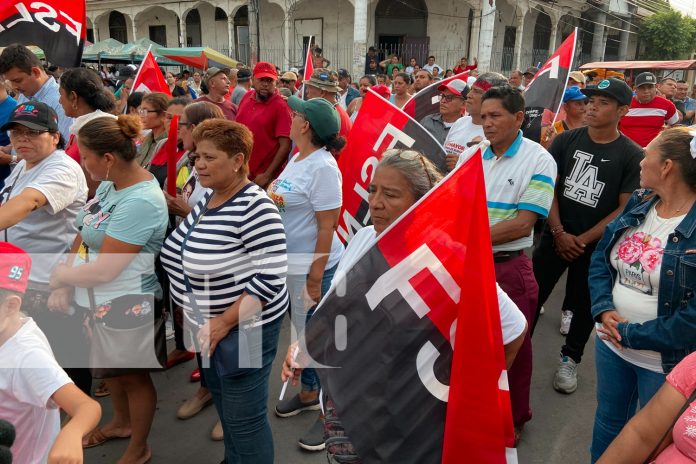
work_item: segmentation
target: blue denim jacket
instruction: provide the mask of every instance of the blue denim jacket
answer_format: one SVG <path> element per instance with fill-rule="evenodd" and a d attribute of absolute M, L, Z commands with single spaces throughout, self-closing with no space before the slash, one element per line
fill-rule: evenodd
<path fill-rule="evenodd" d="M 684 219 L 669 236 L 664 252 L 661 269 L 658 293 L 658 308 L 657 318 L 641 324 L 635 323 L 620 323 L 617 328 L 622 338 L 621 344 L 628 348 L 658 351 L 662 356 L 662 365 L 665 373 L 670 372 L 675 365 L 688 354 L 696 350 L 696 256 L 696 205 L 694 205 Z M 610 262 L 610 253 L 615 244 L 627 228 L 635 227 L 644 222 L 648 213 L 658 200 L 657 196 L 649 197 L 650 191 L 642 189 L 634 193 L 621 214 L 608 225 L 592 256 L 589 272 L 589 286 L 591 294 L 593 318 L 599 323 L 601 313 L 615 309 L 612 297 L 612 290 L 617 274 Z"/>

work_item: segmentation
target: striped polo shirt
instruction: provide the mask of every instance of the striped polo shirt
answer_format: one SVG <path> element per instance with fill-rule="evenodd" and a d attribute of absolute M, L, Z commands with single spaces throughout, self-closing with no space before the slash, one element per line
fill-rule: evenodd
<path fill-rule="evenodd" d="M 189 302 L 183 273 L 188 277 L 197 305 L 205 320 L 219 316 L 235 302 L 245 292 L 259 299 L 264 305 L 261 313 L 245 325 L 255 326 L 264 324 L 282 317 L 288 307 L 289 301 L 286 286 L 287 261 L 286 238 L 279 212 L 274 204 L 256 184 L 249 183 L 223 205 L 208 210 L 206 206 L 212 194 L 208 192 L 180 225 L 166 240 L 161 251 L 161 261 L 170 278 L 171 295 L 175 303 L 183 307 L 186 318 L 196 326 L 200 326 Z M 193 230 L 182 248 L 182 242 L 193 225 Z"/>
<path fill-rule="evenodd" d="M 640 103 L 634 95 L 628 112 L 620 121 L 619 128 L 622 133 L 634 141 L 641 147 L 646 147 L 662 130 L 665 125 L 674 125 L 680 120 L 675 106 L 672 102 L 661 96 L 657 96 L 650 102 L 646 104 Z"/>
<path fill-rule="evenodd" d="M 557 167 L 554 159 L 541 145 L 523 137 L 521 130 L 512 144 L 499 159 L 488 146 L 483 155 L 483 165 L 488 207 L 489 223 L 491 227 L 502 221 L 515 218 L 520 210 L 528 210 L 538 214 L 542 217 L 547 217 L 553 200 L 555 182 L 557 174 Z M 533 232 L 530 235 L 507 243 L 493 246 L 493 251 L 515 251 L 530 247 L 533 242 Z"/>

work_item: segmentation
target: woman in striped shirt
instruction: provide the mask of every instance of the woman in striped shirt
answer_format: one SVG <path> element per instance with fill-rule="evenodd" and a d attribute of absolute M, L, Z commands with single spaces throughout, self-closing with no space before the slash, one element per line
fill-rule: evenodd
<path fill-rule="evenodd" d="M 253 142 L 252 134 L 245 126 L 226 120 L 206 120 L 196 127 L 193 134 L 197 155 L 195 166 L 202 186 L 211 189 L 166 241 L 162 250 L 162 263 L 171 280 L 171 295 L 175 302 L 184 308 L 186 320 L 193 325 L 194 340 L 204 358 L 202 373 L 211 392 L 223 426 L 226 463 L 248 462 L 272 464 L 274 455 L 271 430 L 267 418 L 268 379 L 272 362 L 275 356 L 282 317 L 288 307 L 286 284 L 287 261 L 285 232 L 277 208 L 262 189 L 248 180 L 248 164 Z"/>

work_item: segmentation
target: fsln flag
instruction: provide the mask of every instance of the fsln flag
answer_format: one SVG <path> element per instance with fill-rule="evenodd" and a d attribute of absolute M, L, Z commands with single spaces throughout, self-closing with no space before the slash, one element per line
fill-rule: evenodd
<path fill-rule="evenodd" d="M 385 150 L 392 148 L 410 148 L 425 154 L 441 171 L 445 173 L 445 150 L 429 132 L 400 109 L 393 105 L 373 91 L 368 90 L 338 161 L 343 180 L 342 188 L 343 202 L 337 232 L 343 241 L 347 243 L 357 231 L 371 222 L 367 201 L 367 190 L 376 166 Z"/>
<path fill-rule="evenodd" d="M 562 99 L 574 58 L 577 36 L 577 28 L 574 30 L 540 69 L 525 90 L 525 120 L 523 131 L 526 138 L 539 142 L 541 135 L 541 123 L 544 112 L 550 112 L 554 114 L 558 112 L 562 103 Z"/>
<path fill-rule="evenodd" d="M 150 50 L 148 50 L 139 68 L 133 83 L 132 92 L 142 92 L 146 93 L 157 92 L 163 92 L 171 97 L 171 93 L 160 68 Z"/>
<path fill-rule="evenodd" d="M 462 80 L 466 82 L 469 76 L 469 72 L 467 71 L 440 81 L 436 81 L 432 84 L 424 88 L 411 97 L 403 108 L 404 112 L 419 122 L 425 117 L 439 112 L 439 93 L 438 86 L 447 84 L 453 80 L 458 79 Z"/>
<path fill-rule="evenodd" d="M 326 367 L 317 369 L 323 387 L 332 400 L 346 432 L 364 463 L 462 463 L 511 464 L 516 462 L 516 454 L 509 448 L 514 440 L 492 255 L 481 156 L 480 152 L 454 171 L 391 226 L 387 228 L 345 274 L 337 275 L 337 282 L 308 323 L 305 332 L 306 350 L 312 360 Z"/>
<path fill-rule="evenodd" d="M 0 3 L 0 46 L 6 46 L 15 43 L 38 46 L 42 49 L 48 62 L 57 65 L 67 67 L 76 67 L 80 65 L 86 34 L 86 13 L 85 0 L 44 0 L 40 2 L 33 2 L 18 0 L 5 0 Z"/>

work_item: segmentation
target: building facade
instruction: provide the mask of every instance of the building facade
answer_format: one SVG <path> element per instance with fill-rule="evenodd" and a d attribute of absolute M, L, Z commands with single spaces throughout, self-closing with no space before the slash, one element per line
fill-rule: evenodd
<path fill-rule="evenodd" d="M 208 46 L 246 63 L 262 60 L 271 61 L 285 70 L 292 66 L 301 67 L 310 38 L 321 47 L 334 68 L 342 67 L 351 70 L 354 76 L 363 74 L 365 52 L 369 46 L 377 46 L 383 54 L 396 53 L 405 61 L 414 56 L 422 65 L 429 54 L 444 68 L 453 68 L 461 57 L 478 58 L 480 69 L 506 72 L 539 64 L 578 26 L 579 32 L 577 62 L 634 59 L 638 48 L 636 21 L 643 13 L 632 0 L 612 0 L 608 2 L 573 0 L 295 0 L 194 0 L 160 1 L 155 5 L 146 0 L 87 0 L 88 39 L 94 42 L 112 37 L 125 43 L 145 36 L 164 46 Z"/>

